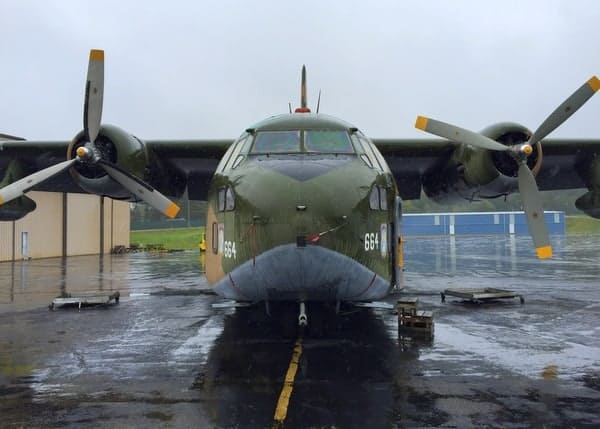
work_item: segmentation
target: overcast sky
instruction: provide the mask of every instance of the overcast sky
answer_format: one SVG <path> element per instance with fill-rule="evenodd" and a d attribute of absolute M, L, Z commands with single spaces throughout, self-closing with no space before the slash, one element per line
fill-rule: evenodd
<path fill-rule="evenodd" d="M 250 125 L 266 117 L 288 111 L 288 102 L 298 106 L 301 64 L 308 66 L 309 106 L 316 106 L 318 90 L 322 89 L 321 111 L 350 121 L 372 137 L 426 137 L 413 128 L 415 116 L 422 114 L 476 130 L 499 121 L 512 120 L 534 128 L 561 102 L 593 74 L 600 74 L 600 4 L 597 0 L 581 1 L 348 1 L 127 1 L 62 1 L 0 0 L 0 131 L 33 139 L 70 139 L 82 126 L 82 103 L 89 48 L 105 49 L 105 98 L 103 122 L 115 124 L 143 138 L 234 138 Z M 600 95 L 551 136 L 600 138 Z"/>

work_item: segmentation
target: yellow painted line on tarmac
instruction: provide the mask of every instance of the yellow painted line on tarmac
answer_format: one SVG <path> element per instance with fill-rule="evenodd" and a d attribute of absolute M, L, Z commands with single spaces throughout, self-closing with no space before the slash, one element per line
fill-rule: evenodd
<path fill-rule="evenodd" d="M 295 343 L 292 356 L 285 378 L 282 390 L 279 397 L 275 411 L 273 428 L 281 428 L 286 418 L 290 399 L 293 390 L 293 386 L 299 362 L 302 352 L 302 346 L 303 336 L 301 332 Z"/>

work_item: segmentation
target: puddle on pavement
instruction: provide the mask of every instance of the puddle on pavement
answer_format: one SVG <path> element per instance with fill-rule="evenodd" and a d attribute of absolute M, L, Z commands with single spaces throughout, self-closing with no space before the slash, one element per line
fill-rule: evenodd
<path fill-rule="evenodd" d="M 27 310 L 49 305 L 54 298 L 68 294 L 120 291 L 122 297 L 132 296 L 140 296 L 172 290 L 205 290 L 209 288 L 204 276 L 204 255 L 197 252 L 179 252 L 160 254 L 141 253 L 117 255 L 94 255 L 63 258 L 53 258 L 0 263 L 0 312 Z"/>
<path fill-rule="evenodd" d="M 568 420 L 522 420 L 521 410 L 530 384 L 538 390 L 561 386 L 589 396 L 588 409 L 595 406 L 590 391 L 599 392 L 600 354 L 600 291 L 597 285 L 600 269 L 595 262 L 600 248 L 600 238 L 578 237 L 552 237 L 556 258 L 542 263 L 534 258 L 529 237 L 467 237 L 407 240 L 405 250 L 405 294 L 419 297 L 421 309 L 435 311 L 435 339 L 425 343 L 397 336 L 397 318 L 377 311 L 352 316 L 343 328 L 318 338 L 306 336 L 288 419 L 291 427 L 333 425 L 340 427 L 389 426 L 394 419 L 401 425 L 449 424 L 462 425 L 487 414 L 506 419 L 482 422 L 493 427 L 527 422 L 585 422 L 591 412 L 575 400 L 560 403 L 584 417 Z M 1 385 L 0 398 L 31 406 L 66 407 L 74 421 L 110 415 L 115 398 L 132 410 L 128 418 L 147 422 L 181 424 L 184 417 L 199 423 L 198 415 L 226 428 L 246 421 L 268 426 L 294 342 L 263 326 L 255 326 L 246 312 L 216 311 L 209 306 L 218 297 L 184 292 L 208 288 L 197 253 L 186 252 L 175 254 L 138 254 L 0 263 L 0 321 L 5 332 L 0 339 L 0 378 L 13 380 L 13 385 Z M 514 290 L 526 296 L 526 303 L 477 306 L 441 304 L 439 292 L 448 287 L 479 287 L 483 284 Z M 125 299 L 121 305 L 102 311 L 50 313 L 41 309 L 63 292 L 119 290 Z M 77 407 L 78 401 L 97 403 L 96 408 Z M 532 402 L 530 413 L 539 412 L 540 403 Z M 132 420 L 117 420 L 116 425 Z"/>

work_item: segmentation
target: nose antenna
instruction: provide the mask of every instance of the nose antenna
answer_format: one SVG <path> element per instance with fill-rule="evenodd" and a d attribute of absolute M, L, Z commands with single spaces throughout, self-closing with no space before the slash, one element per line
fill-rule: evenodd
<path fill-rule="evenodd" d="M 309 113 L 311 112 L 307 105 L 307 97 L 306 74 L 306 69 L 305 65 L 302 66 L 301 83 L 301 92 L 300 107 L 295 109 L 295 113 Z"/>

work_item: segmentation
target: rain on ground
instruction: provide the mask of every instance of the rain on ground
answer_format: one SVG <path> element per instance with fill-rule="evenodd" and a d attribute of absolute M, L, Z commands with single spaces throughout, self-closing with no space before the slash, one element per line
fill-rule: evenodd
<path fill-rule="evenodd" d="M 405 290 L 388 298 L 392 304 L 401 296 L 419 297 L 420 308 L 434 311 L 436 327 L 433 341 L 398 338 L 396 316 L 386 311 L 344 308 L 339 318 L 317 334 L 306 332 L 284 428 L 506 427 L 598 427 L 600 421 L 600 267 L 596 260 L 600 249 L 600 237 L 581 235 L 553 236 L 556 257 L 549 261 L 536 261 L 528 237 L 409 238 L 405 245 Z M 164 254 L 135 254 L 35 260 L 0 264 L 0 427 L 171 427 L 270 428 L 295 341 L 265 317 L 263 308 L 217 310 L 210 306 L 222 300 L 211 293 L 202 273 L 201 258 L 196 252 Z M 121 303 L 107 307 L 48 311 L 47 304 L 62 292 L 111 291 L 121 291 Z M 517 299 L 474 306 L 449 297 L 442 305 L 439 292 L 449 288 L 501 287 L 525 295 L 524 306 Z"/>

